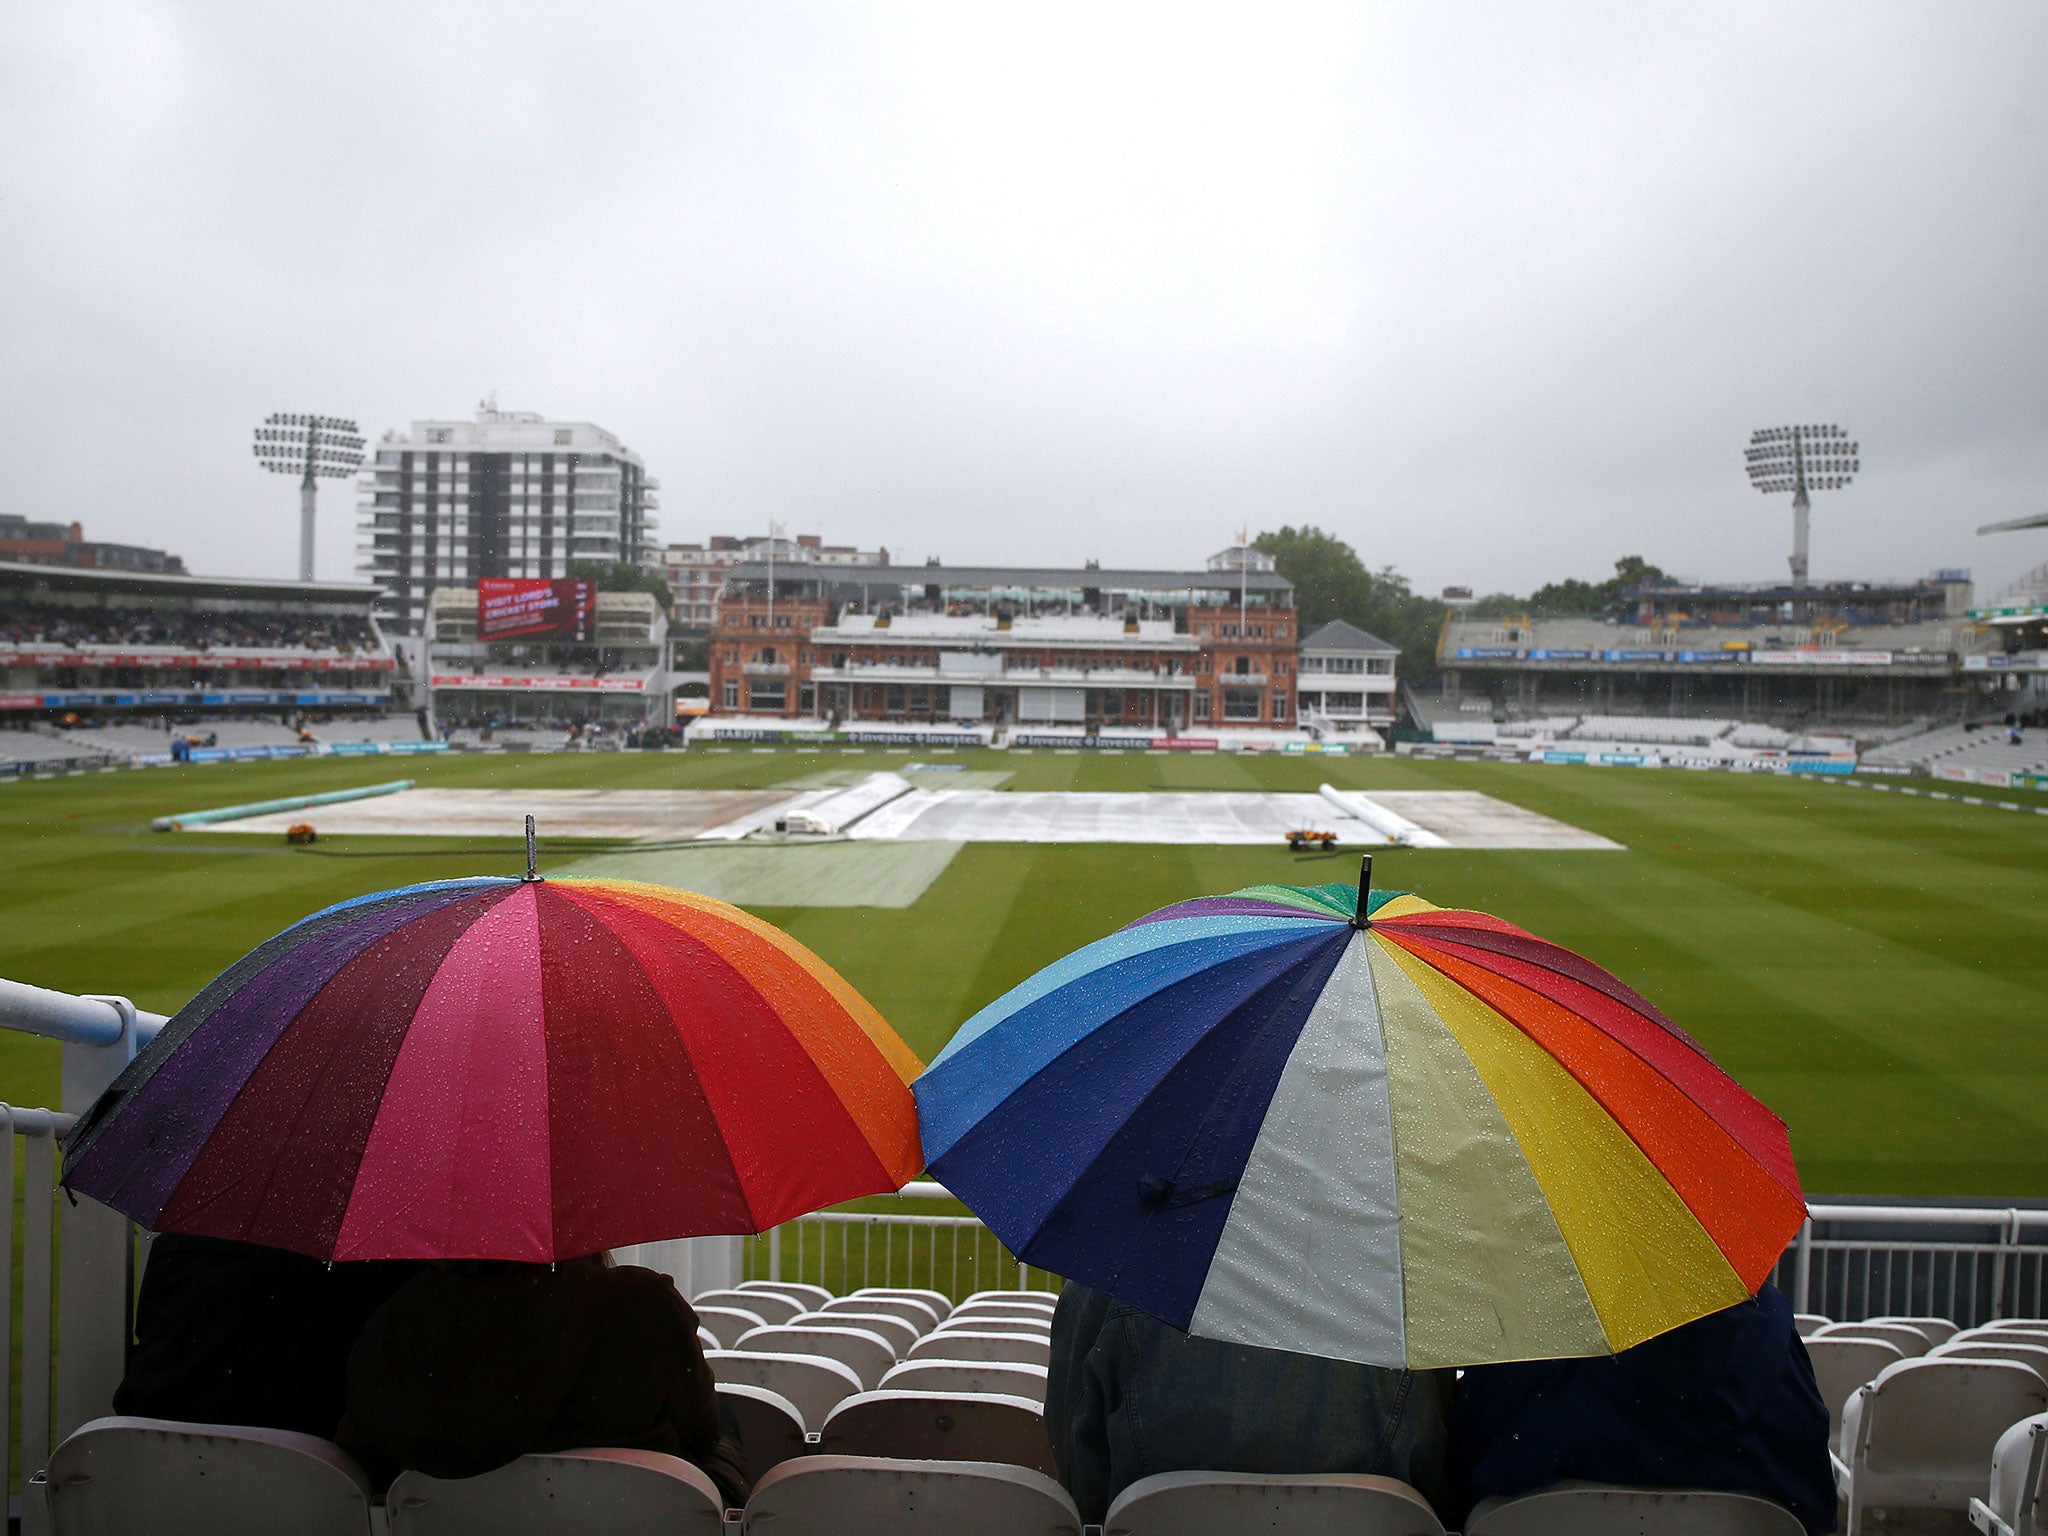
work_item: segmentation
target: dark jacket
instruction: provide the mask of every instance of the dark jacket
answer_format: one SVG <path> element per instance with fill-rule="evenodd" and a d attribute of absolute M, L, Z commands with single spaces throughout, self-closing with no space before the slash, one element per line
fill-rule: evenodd
<path fill-rule="evenodd" d="M 1406 1480 L 1435 1501 L 1442 1491 L 1450 1373 L 1382 1368 L 1194 1338 L 1098 1291 L 1069 1283 L 1055 1311 L 1045 1412 L 1056 1467 L 1086 1522 L 1100 1522 L 1117 1493 L 1143 1477 L 1167 1471 L 1202 1470 L 1260 1473 L 1374 1473 Z"/>
<path fill-rule="evenodd" d="M 286 1251 L 222 1239 L 168 1233 L 152 1238 L 137 1305 L 135 1344 L 112 1405 L 119 1414 L 288 1430 L 332 1438 L 342 1413 L 347 1359 L 368 1316 L 421 1269 L 411 1262 L 329 1264 Z"/>
<path fill-rule="evenodd" d="M 1452 1416 L 1452 1457 L 1472 1500 L 1522 1493 L 1565 1479 L 1755 1493 L 1785 1506 L 1814 1534 L 1835 1530 L 1836 1503 L 1827 1445 L 1829 1416 L 1786 1299 L 1768 1283 L 1756 1298 L 1696 1321 L 1613 1356 L 1486 1366 L 1467 1370 L 1458 1385 Z"/>
<path fill-rule="evenodd" d="M 717 1479 L 730 1505 L 742 1503 L 746 1492 L 732 1448 L 722 1446 L 714 1382 L 697 1340 L 695 1315 L 666 1275 L 586 1258 L 553 1266 L 504 1263 L 434 1265 L 398 1292 L 369 1320 L 348 1364 L 347 1408 L 338 1437 L 382 1486 L 404 1468 L 450 1479 L 478 1475 L 529 1453 L 612 1446 L 669 1453 L 691 1460 Z"/>

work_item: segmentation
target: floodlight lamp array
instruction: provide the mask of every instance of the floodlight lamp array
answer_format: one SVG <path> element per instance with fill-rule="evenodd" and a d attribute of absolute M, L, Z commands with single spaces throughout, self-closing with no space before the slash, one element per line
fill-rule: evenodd
<path fill-rule="evenodd" d="M 1845 488 L 1860 469 L 1859 446 L 1839 426 L 1831 425 L 1801 425 L 1759 430 L 1753 434 L 1745 454 L 1747 472 L 1754 486 L 1762 493 L 1794 492 L 1803 484 L 1807 490 Z"/>
<path fill-rule="evenodd" d="M 354 474 L 362 464 L 366 440 L 353 420 L 315 415 L 274 413 L 255 429 L 252 451 L 263 467 L 272 472 L 338 479 Z"/>

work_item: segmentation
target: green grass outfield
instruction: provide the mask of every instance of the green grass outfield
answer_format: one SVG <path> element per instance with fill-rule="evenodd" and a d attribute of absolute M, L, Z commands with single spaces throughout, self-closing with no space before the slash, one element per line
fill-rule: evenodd
<path fill-rule="evenodd" d="M 1035 752 L 922 756 L 1011 773 L 1010 789 L 1291 789 L 1480 789 L 1626 844 L 1617 852 L 1382 851 L 1375 883 L 1497 913 L 1591 956 L 1652 997 L 1789 1122 L 1808 1189 L 1818 1192 L 2048 1196 L 2048 818 L 1818 782 L 1725 774 L 1477 763 Z M 151 834 L 154 815 L 414 775 L 423 785 L 656 788 L 763 787 L 827 768 L 902 766 L 902 754 L 739 752 L 332 760 L 153 769 L 0 785 L 0 976 L 72 990 L 125 992 L 145 1007 L 169 1012 L 240 954 L 297 917 L 339 898 L 452 874 L 516 872 L 522 856 L 511 840 L 333 838 L 302 851 L 242 834 Z M 928 1058 L 972 1011 L 1059 955 L 1160 904 L 1262 880 L 1315 883 L 1354 874 L 1353 856 L 1294 856 L 1283 848 L 969 845 L 910 909 L 761 908 L 847 974 Z M 0 1096 L 17 1103 L 55 1103 L 56 1048 L 0 1032 Z M 591 849 L 566 843 L 545 851 L 542 868 L 561 867 Z M 2048 796 L 1958 790 L 2033 805 Z"/>

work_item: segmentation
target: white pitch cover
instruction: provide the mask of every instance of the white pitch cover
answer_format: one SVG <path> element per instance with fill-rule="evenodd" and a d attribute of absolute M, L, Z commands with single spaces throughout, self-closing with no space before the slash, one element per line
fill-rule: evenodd
<path fill-rule="evenodd" d="M 1363 933 L 1355 931 L 1294 1046 L 1248 1160 L 1189 1327 L 1197 1335 L 1395 1367 L 1405 1364 L 1400 1243 L 1393 1135 L 1379 1013 Z"/>

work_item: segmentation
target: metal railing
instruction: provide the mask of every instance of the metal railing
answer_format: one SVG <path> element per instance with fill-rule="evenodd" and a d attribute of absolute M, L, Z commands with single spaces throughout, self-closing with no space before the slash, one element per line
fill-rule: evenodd
<path fill-rule="evenodd" d="M 1932 1206 L 1829 1203 L 1809 1205 L 1809 1219 L 1779 1264 L 1773 1278 L 1800 1311 L 1824 1314 L 1839 1321 L 1894 1315 L 1944 1316 L 1967 1328 L 2002 1318 L 2048 1316 L 2048 1209 L 1989 1206 Z"/>
<path fill-rule="evenodd" d="M 825 1211 L 798 1218 L 745 1243 L 743 1262 L 745 1278 L 797 1281 L 818 1284 L 841 1296 L 869 1285 L 937 1289 L 957 1301 L 978 1290 L 1005 1289 L 1058 1290 L 1060 1278 L 1020 1262 L 978 1218 L 964 1214 L 931 1214 L 902 1211 Z M 957 1203 L 941 1184 L 920 1180 L 904 1187 L 900 1199 Z"/>

